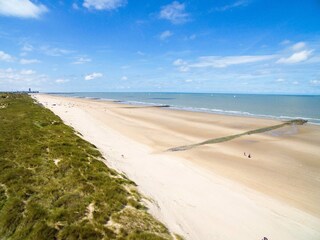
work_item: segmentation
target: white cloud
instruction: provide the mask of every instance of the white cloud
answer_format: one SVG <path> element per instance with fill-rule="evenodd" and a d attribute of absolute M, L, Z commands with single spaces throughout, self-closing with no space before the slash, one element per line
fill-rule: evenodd
<path fill-rule="evenodd" d="M 183 39 L 185 40 L 192 40 L 196 39 L 197 35 L 195 34 L 191 34 L 193 35 L 187 36 Z"/>
<path fill-rule="evenodd" d="M 132 67 L 129 65 L 124 65 L 119 68 L 123 69 L 127 69 Z"/>
<path fill-rule="evenodd" d="M 43 74 L 37 74 L 35 71 L 31 70 L 18 70 L 10 68 L 6 68 L 8 69 L 0 69 L 0 87 L 1 87 L 6 90 L 10 90 L 25 89 L 28 87 L 34 87 L 39 86 L 44 82 L 48 81 L 48 76 Z"/>
<path fill-rule="evenodd" d="M 312 80 L 309 82 L 313 85 L 320 85 L 320 80 Z"/>
<path fill-rule="evenodd" d="M 144 56 L 145 54 L 145 53 L 141 51 L 137 51 L 137 54 L 141 56 Z"/>
<path fill-rule="evenodd" d="M 83 64 L 93 61 L 89 58 L 85 57 L 79 57 L 71 64 Z"/>
<path fill-rule="evenodd" d="M 8 69 L 0 69 L 2 73 L 5 72 L 6 73 L 10 73 L 14 72 L 14 69 L 10 68 L 6 68 Z"/>
<path fill-rule="evenodd" d="M 178 59 L 174 61 L 173 64 L 175 66 L 179 66 L 187 64 L 184 60 L 180 59 Z"/>
<path fill-rule="evenodd" d="M 2 51 L 0 51 L 0 61 L 12 62 L 13 61 L 13 57 L 10 55 Z"/>
<path fill-rule="evenodd" d="M 232 65 L 236 65 L 243 64 L 259 62 L 268 60 L 272 59 L 276 56 L 274 55 L 265 55 L 255 56 L 246 55 L 242 56 L 229 56 L 225 57 L 217 56 L 210 56 L 200 57 L 198 62 L 191 64 L 187 65 L 190 67 L 197 68 L 209 67 L 218 68 L 222 68 L 227 67 Z"/>
<path fill-rule="evenodd" d="M 248 5 L 248 1 L 244 0 L 239 0 L 241 1 L 237 1 L 231 4 L 225 5 L 221 7 L 216 8 L 215 10 L 218 11 L 226 11 L 234 8 L 247 6 Z"/>
<path fill-rule="evenodd" d="M 98 73 L 94 72 L 94 73 L 89 74 L 84 77 L 85 80 L 91 80 L 99 78 L 100 78 L 104 75 L 102 73 Z"/>
<path fill-rule="evenodd" d="M 39 50 L 43 53 L 49 56 L 60 56 L 72 53 L 72 51 L 64 49 L 58 48 L 54 48 L 47 46 L 41 46 Z"/>
<path fill-rule="evenodd" d="M 174 61 L 173 64 L 175 66 L 177 66 L 179 71 L 182 72 L 188 72 L 190 69 L 187 62 L 181 59 L 178 59 Z"/>
<path fill-rule="evenodd" d="M 78 10 L 79 8 L 80 7 L 76 4 L 78 3 L 73 3 L 72 6 L 73 9 Z"/>
<path fill-rule="evenodd" d="M 20 74 L 25 75 L 32 75 L 36 73 L 34 70 L 29 70 L 31 69 L 27 70 L 22 70 L 21 69 Z"/>
<path fill-rule="evenodd" d="M 276 78 L 276 82 L 284 82 L 286 80 L 282 78 L 278 78 L 277 80 Z"/>
<path fill-rule="evenodd" d="M 126 0 L 85 0 L 83 4 L 83 6 L 89 9 L 104 10 L 113 10 L 124 6 L 128 3 L 127 2 Z"/>
<path fill-rule="evenodd" d="M 290 56 L 286 58 L 281 58 L 276 62 L 279 63 L 288 64 L 292 64 L 302 62 L 307 60 L 311 55 L 313 51 L 311 50 L 305 50 L 298 52 L 294 53 Z"/>
<path fill-rule="evenodd" d="M 121 80 L 125 80 L 123 81 L 128 80 L 128 77 L 127 76 L 123 76 L 122 75 Z"/>
<path fill-rule="evenodd" d="M 189 66 L 185 65 L 181 66 L 177 69 L 181 72 L 188 72 L 190 70 Z"/>
<path fill-rule="evenodd" d="M 26 65 L 29 64 L 40 63 L 40 61 L 36 59 L 20 59 L 19 63 L 20 61 L 20 64 Z"/>
<path fill-rule="evenodd" d="M 284 40 L 279 44 L 283 45 L 287 45 L 291 43 L 291 41 L 287 39 L 285 40 Z"/>
<path fill-rule="evenodd" d="M 298 85 L 300 83 L 297 81 L 293 81 L 292 84 L 294 85 Z"/>
<path fill-rule="evenodd" d="M 60 84 L 63 83 L 69 82 L 69 79 L 59 78 L 55 80 L 55 82 Z"/>
<path fill-rule="evenodd" d="M 25 43 L 22 48 L 21 50 L 25 52 L 29 52 L 33 51 L 34 48 L 31 44 Z"/>
<path fill-rule="evenodd" d="M 189 15 L 185 10 L 185 5 L 184 3 L 180 3 L 177 1 L 175 1 L 170 4 L 162 7 L 160 13 L 159 17 L 162 19 L 164 19 L 169 21 L 174 24 L 181 24 L 189 21 Z"/>
<path fill-rule="evenodd" d="M 0 15 L 25 18 L 38 18 L 44 13 L 48 11 L 48 10 L 44 5 L 40 4 L 36 4 L 32 2 L 29 0 L 0 0 Z"/>
<path fill-rule="evenodd" d="M 171 31 L 167 30 L 163 32 L 162 32 L 159 37 L 161 41 L 162 40 L 165 40 L 173 35 L 173 33 Z"/>
<path fill-rule="evenodd" d="M 295 44 L 292 46 L 293 51 L 298 51 L 306 47 L 306 46 L 305 42 L 299 42 Z"/>

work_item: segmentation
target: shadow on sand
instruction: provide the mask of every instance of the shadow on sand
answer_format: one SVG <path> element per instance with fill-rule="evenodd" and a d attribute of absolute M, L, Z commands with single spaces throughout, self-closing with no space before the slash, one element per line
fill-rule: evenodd
<path fill-rule="evenodd" d="M 183 151 L 191 149 L 202 145 L 213 144 L 229 141 L 242 136 L 255 134 L 262 133 L 274 130 L 289 125 L 302 125 L 308 122 L 306 121 L 308 120 L 299 119 L 295 119 L 293 120 L 287 121 L 281 124 L 276 125 L 257 129 L 248 131 L 243 133 L 217 138 L 207 140 L 199 143 L 181 146 L 175 147 L 169 149 L 165 151 L 172 151 L 170 152 L 179 151 Z"/>

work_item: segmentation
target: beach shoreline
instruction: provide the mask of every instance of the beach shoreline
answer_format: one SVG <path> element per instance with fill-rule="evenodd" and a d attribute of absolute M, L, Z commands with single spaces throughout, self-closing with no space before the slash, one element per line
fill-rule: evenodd
<path fill-rule="evenodd" d="M 260 95 L 254 94 L 234 94 L 228 93 L 224 94 L 220 93 L 192 93 L 172 93 L 142 92 L 140 93 L 56 93 L 49 93 L 50 95 L 86 99 L 119 103 L 131 106 L 152 107 L 164 107 L 173 110 L 214 114 L 230 116 L 236 116 L 254 118 L 287 121 L 295 119 L 304 119 L 308 121 L 308 123 L 315 125 L 320 125 L 320 118 L 315 114 L 311 114 L 310 111 L 301 110 L 307 107 L 312 109 L 315 113 L 317 109 L 314 108 L 314 101 L 304 101 L 300 98 L 316 98 L 320 96 L 316 95 L 276 95 L 264 94 Z M 257 105 L 267 104 L 267 108 L 258 109 L 251 104 L 257 100 L 258 101 Z M 268 102 L 272 97 L 279 100 L 275 101 Z M 225 97 L 226 103 L 221 105 L 221 103 Z M 295 102 L 289 99 L 298 97 Z M 251 107 L 247 108 L 243 105 L 249 104 Z M 299 105 L 298 109 L 290 106 Z M 262 101 L 261 96 L 267 98 Z M 252 98 L 250 102 L 247 102 L 249 98 Z M 273 105 L 270 109 L 268 105 Z M 186 96 L 191 97 L 188 100 Z"/>
<path fill-rule="evenodd" d="M 279 124 L 279 120 L 184 111 L 164 108 L 132 108 L 134 105 L 88 99 L 35 94 L 34 98 L 62 118 L 64 122 L 70 125 L 86 139 L 97 146 L 103 153 L 108 164 L 124 173 L 138 184 L 139 191 L 154 200 L 148 203 L 151 213 L 168 225 L 171 230 L 184 236 L 188 239 L 261 239 L 265 236 L 271 239 L 317 239 L 320 235 L 320 210 L 316 203 L 320 201 L 319 170 L 319 152 L 316 147 L 319 145 L 320 127 L 316 125 L 290 126 L 264 133 L 242 137 L 215 145 L 209 144 L 185 151 L 172 153 L 165 151 L 171 147 L 200 142 L 204 140 L 237 134 L 263 127 Z"/>

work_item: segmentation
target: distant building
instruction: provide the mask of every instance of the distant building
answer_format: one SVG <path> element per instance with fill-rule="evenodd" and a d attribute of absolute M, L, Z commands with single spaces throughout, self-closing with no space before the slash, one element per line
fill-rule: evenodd
<path fill-rule="evenodd" d="M 28 93 L 26 94 L 33 93 L 39 93 L 39 91 L 32 91 L 31 87 L 30 89 L 29 87 L 28 91 L 0 91 L 0 93 Z"/>

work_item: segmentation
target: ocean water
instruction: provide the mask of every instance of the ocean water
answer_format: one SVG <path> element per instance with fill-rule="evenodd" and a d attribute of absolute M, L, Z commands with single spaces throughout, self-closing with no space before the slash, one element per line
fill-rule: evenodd
<path fill-rule="evenodd" d="M 299 118 L 307 119 L 311 123 L 320 124 L 320 95 L 271 95 L 249 94 L 231 94 L 209 93 L 141 93 L 87 92 L 77 93 L 59 93 L 59 95 L 74 97 L 92 98 L 104 100 L 119 101 L 128 104 L 157 105 L 170 105 L 170 108 L 192 111 L 197 111 L 222 114 L 271 118 L 281 119 L 285 120 Z"/>

